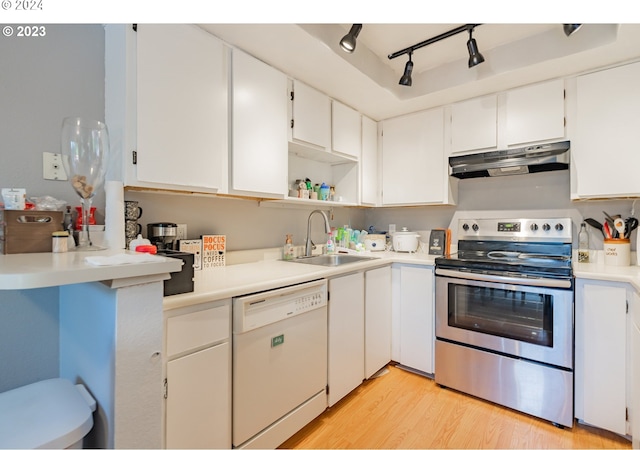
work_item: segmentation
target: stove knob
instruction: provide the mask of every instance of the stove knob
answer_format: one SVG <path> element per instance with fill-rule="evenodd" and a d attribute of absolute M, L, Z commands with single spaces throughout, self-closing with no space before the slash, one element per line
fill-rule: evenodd
<path fill-rule="evenodd" d="M 479 228 L 478 224 L 474 223 L 472 226 L 473 231 L 476 231 L 477 232 Z"/>
<path fill-rule="evenodd" d="M 469 227 L 470 226 L 466 223 L 464 223 L 462 227 L 464 231 L 468 231 Z"/>
<path fill-rule="evenodd" d="M 538 229 L 538 225 L 536 223 L 532 223 L 530 227 L 531 231 L 537 231 Z"/>
<path fill-rule="evenodd" d="M 556 232 L 557 231 L 562 231 L 564 227 L 563 226 L 561 223 L 559 223 L 555 225 Z"/>
<path fill-rule="evenodd" d="M 546 223 L 544 224 L 543 225 L 543 230 L 545 231 L 549 231 L 551 227 L 550 226 L 550 225 Z"/>

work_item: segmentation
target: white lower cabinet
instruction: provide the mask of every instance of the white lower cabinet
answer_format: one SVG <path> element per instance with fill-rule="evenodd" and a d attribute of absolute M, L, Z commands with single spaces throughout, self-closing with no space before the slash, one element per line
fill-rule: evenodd
<path fill-rule="evenodd" d="M 328 405 L 332 406 L 363 382 L 364 374 L 364 272 L 358 272 L 328 280 L 329 292 L 329 302 L 328 313 L 329 317 L 328 370 L 328 383 L 329 387 L 328 400 Z"/>
<path fill-rule="evenodd" d="M 231 361 L 230 332 L 231 312 L 230 299 L 217 302 L 165 312 L 165 358 L 166 362 L 165 448 L 231 448 Z"/>
<path fill-rule="evenodd" d="M 640 297 L 637 291 L 632 294 L 632 300 L 630 308 L 631 320 L 630 329 L 631 327 L 631 352 L 632 356 L 631 361 L 632 367 L 630 388 L 632 396 L 631 407 L 631 424 L 632 446 L 635 450 L 640 448 Z"/>
<path fill-rule="evenodd" d="M 624 435 L 628 433 L 627 417 L 630 394 L 627 381 L 631 379 L 631 367 L 627 363 L 631 354 L 628 338 L 628 323 L 627 304 L 630 292 L 627 284 L 580 279 L 576 280 L 575 308 L 575 417 L 588 424 Z"/>
<path fill-rule="evenodd" d="M 386 266 L 365 272 L 365 378 L 369 378 L 391 361 L 391 266 Z"/>
<path fill-rule="evenodd" d="M 404 366 L 429 374 L 434 374 L 434 342 L 435 338 L 434 321 L 434 276 L 433 267 L 403 264 L 394 264 L 392 268 L 393 312 L 392 348 L 393 348 L 392 358 Z"/>

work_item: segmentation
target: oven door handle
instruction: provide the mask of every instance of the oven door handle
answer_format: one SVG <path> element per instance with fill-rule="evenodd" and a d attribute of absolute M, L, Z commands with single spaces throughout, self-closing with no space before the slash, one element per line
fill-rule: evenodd
<path fill-rule="evenodd" d="M 508 284 L 512 284 L 541 287 L 562 288 L 571 288 L 572 284 L 571 280 L 567 280 L 540 278 L 521 278 L 506 276 L 492 275 L 474 272 L 463 272 L 455 270 L 437 268 L 434 273 L 438 275 L 471 280 L 494 282 L 498 282 Z"/>

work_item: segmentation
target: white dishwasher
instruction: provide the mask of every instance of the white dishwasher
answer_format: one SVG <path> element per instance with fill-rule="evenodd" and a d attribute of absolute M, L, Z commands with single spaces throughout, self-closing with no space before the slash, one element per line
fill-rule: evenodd
<path fill-rule="evenodd" d="M 284 288 L 233 298 L 233 427 L 233 446 L 245 448 L 275 448 L 324 411 L 327 406 L 326 390 L 327 380 L 327 280 L 319 280 Z"/>

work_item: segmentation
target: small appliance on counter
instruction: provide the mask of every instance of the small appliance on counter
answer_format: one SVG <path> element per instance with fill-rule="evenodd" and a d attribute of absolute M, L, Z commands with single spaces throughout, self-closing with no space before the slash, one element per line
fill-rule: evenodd
<path fill-rule="evenodd" d="M 158 223 L 149 223 L 147 226 L 147 237 L 151 242 L 151 244 L 156 246 L 159 250 L 174 250 L 174 242 L 177 237 L 177 231 L 178 227 L 176 223 L 163 222 Z"/>
<path fill-rule="evenodd" d="M 164 296 L 193 292 L 194 288 L 194 261 L 195 255 L 192 253 L 176 251 L 168 249 L 159 250 L 156 255 L 181 259 L 182 259 L 184 263 L 180 271 L 170 273 L 170 279 L 164 281 Z"/>
<path fill-rule="evenodd" d="M 392 243 L 394 251 L 399 252 L 406 252 L 413 253 L 417 251 L 419 242 L 419 235 L 417 232 L 413 232 L 409 231 L 406 227 L 402 227 L 402 231 L 397 231 L 392 233 Z"/>

